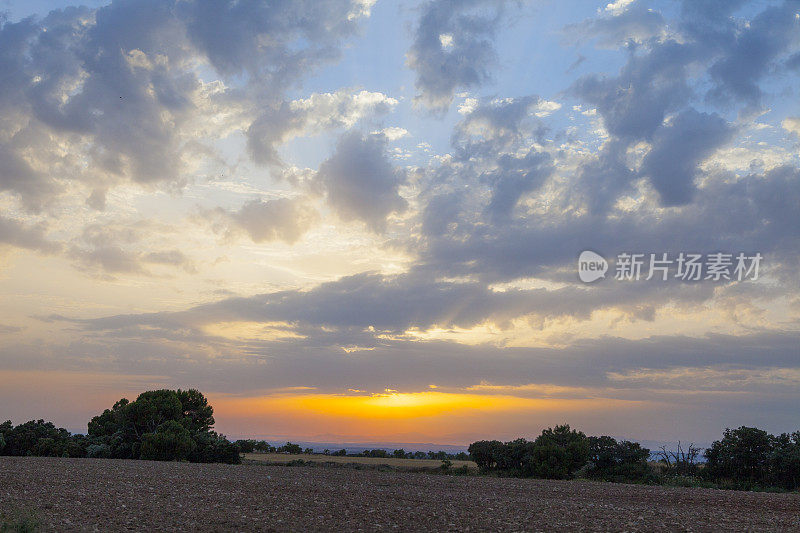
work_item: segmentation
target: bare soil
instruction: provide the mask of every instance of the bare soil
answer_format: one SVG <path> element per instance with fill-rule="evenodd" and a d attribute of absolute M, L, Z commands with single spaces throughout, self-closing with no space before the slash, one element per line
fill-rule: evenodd
<path fill-rule="evenodd" d="M 257 465 L 213 465 L 115 460 L 0 457 L 0 513 L 33 512 L 43 530 L 69 531 L 176 530 L 209 531 L 654 531 L 777 531 L 800 530 L 800 494 L 772 494 L 570 481 L 566 482 L 315 467 L 296 467 Z"/>

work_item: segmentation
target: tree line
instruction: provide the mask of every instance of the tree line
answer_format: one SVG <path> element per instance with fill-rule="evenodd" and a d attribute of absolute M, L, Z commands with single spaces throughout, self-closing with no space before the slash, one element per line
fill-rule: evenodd
<path fill-rule="evenodd" d="M 346 449 L 333 450 L 325 449 L 320 454 L 326 456 L 386 458 L 406 459 L 455 460 L 469 461 L 470 457 L 466 452 L 450 453 L 443 451 L 424 451 L 407 452 L 403 449 L 396 449 L 392 451 L 385 449 L 368 449 L 360 452 L 348 453 Z M 317 454 L 312 448 L 303 448 L 297 444 L 288 442 L 284 445 L 276 447 L 265 440 L 244 439 L 234 441 L 243 453 L 274 453 L 297 454 Z"/>
<path fill-rule="evenodd" d="M 748 490 L 767 490 L 771 489 L 794 490 L 800 489 L 800 432 L 786 433 L 776 436 L 757 428 L 743 426 L 736 429 L 726 429 L 722 438 L 714 442 L 703 454 L 705 461 L 700 461 L 700 449 L 691 445 L 685 449 L 678 443 L 677 450 L 668 450 L 664 446 L 657 454 L 658 460 L 651 460 L 651 451 L 637 443 L 606 436 L 587 436 L 566 424 L 545 430 L 534 440 L 518 439 L 507 442 L 485 440 L 472 443 L 469 447 L 469 454 L 482 472 L 503 475 L 552 479 L 586 478 L 629 483 L 669 484 Z"/>
<path fill-rule="evenodd" d="M 589 436 L 565 424 L 544 430 L 535 440 L 518 439 L 511 441 L 485 440 L 471 443 L 468 454 L 375 449 L 349 455 L 345 449 L 322 452 L 328 455 L 415 459 L 460 460 L 472 459 L 483 473 L 552 479 L 587 478 L 621 482 L 676 484 L 753 490 L 773 488 L 787 490 L 800 490 L 800 432 L 773 435 L 761 429 L 746 426 L 726 430 L 723 436 L 703 452 L 692 445 L 672 451 L 662 448 L 656 461 L 651 460 L 651 451 L 637 443 L 606 436 Z M 142 459 L 175 461 L 241 463 L 241 452 L 313 453 L 312 449 L 289 442 L 277 448 L 265 441 L 243 440 L 232 442 L 214 430 L 213 408 L 198 390 L 164 390 L 145 391 L 132 402 L 124 398 L 89 421 L 87 435 L 75 434 L 44 420 L 33 420 L 14 426 L 10 420 L 0 424 L 0 455 Z"/>
<path fill-rule="evenodd" d="M 89 421 L 87 435 L 75 434 L 44 420 L 33 420 L 14 426 L 10 420 L 0 424 L 0 455 L 23 456 L 27 455 L 44 456 L 143 459 L 173 461 L 241 463 L 239 447 L 212 429 L 214 424 L 213 409 L 203 394 L 196 390 L 165 390 L 145 391 L 132 402 L 124 398 Z"/>

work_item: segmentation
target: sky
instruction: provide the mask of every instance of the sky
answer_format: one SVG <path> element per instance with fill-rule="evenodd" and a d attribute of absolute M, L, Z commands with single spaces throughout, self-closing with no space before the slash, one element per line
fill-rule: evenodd
<path fill-rule="evenodd" d="M 681 1 L 343 0 L 113 0 L 77 5 L 61 0 L 0 0 L 0 408 L 0 419 L 44 418 L 76 431 L 117 399 L 155 388 L 198 388 L 211 399 L 220 432 L 234 436 L 326 442 L 425 442 L 460 445 L 486 438 L 534 437 L 544 428 L 565 422 L 588 433 L 652 441 L 711 442 L 727 427 L 750 425 L 776 432 L 800 430 L 800 283 L 800 1 L 687 0 Z M 606 269 L 600 279 L 584 280 L 578 258 L 593 251 Z M 702 275 L 687 279 L 678 258 L 699 254 Z M 650 269 L 656 258 L 668 262 L 664 272 Z M 639 280 L 625 265 L 643 264 Z"/>

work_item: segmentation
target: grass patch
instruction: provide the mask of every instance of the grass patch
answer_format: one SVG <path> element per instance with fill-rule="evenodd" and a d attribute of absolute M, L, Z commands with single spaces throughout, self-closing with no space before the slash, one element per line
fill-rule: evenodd
<path fill-rule="evenodd" d="M 0 533 L 31 533 L 41 531 L 41 524 L 36 512 L 31 510 L 13 510 L 11 511 L 0 511 Z"/>

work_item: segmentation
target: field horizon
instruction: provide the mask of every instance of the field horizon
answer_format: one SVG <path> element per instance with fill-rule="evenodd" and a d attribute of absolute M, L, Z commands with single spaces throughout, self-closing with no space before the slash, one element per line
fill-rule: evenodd
<path fill-rule="evenodd" d="M 144 523 L 150 531 L 190 530 L 195 531 L 327 531 L 336 530 L 383 531 L 394 528 L 406 531 L 526 530 L 535 531 L 639 531 L 670 530 L 783 531 L 800 528 L 800 498 L 795 494 L 758 493 L 689 488 L 631 485 L 575 480 L 562 481 L 472 476 L 452 476 L 421 473 L 298 466 L 230 465 L 120 460 L 19 457 L 0 457 L 0 505 L 5 519 L 19 519 L 44 531 L 70 531 L 140 529 Z"/>

